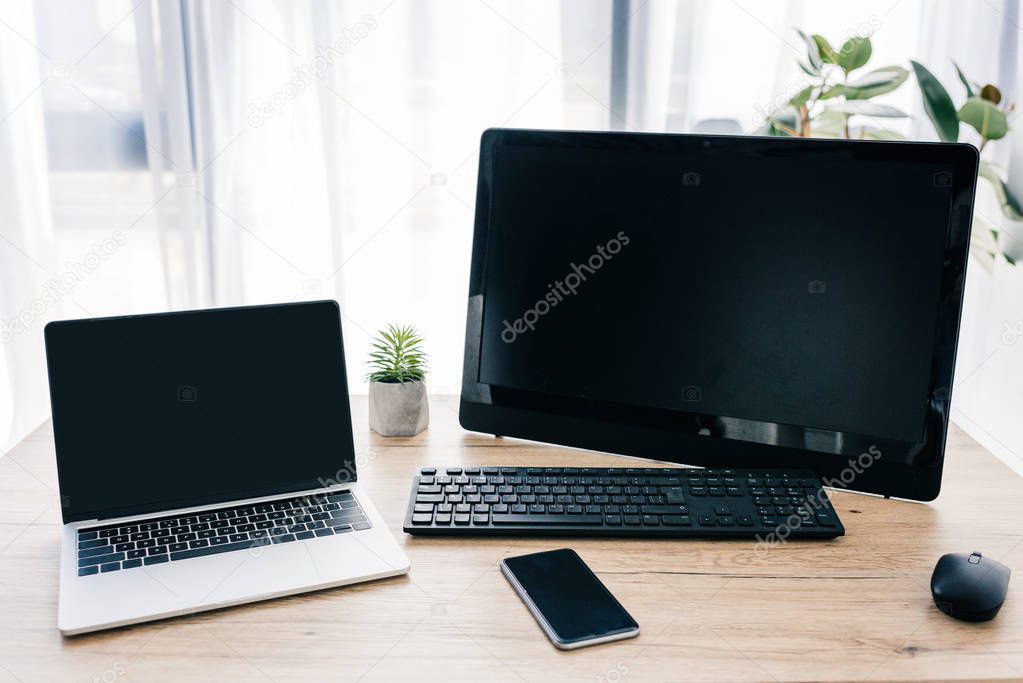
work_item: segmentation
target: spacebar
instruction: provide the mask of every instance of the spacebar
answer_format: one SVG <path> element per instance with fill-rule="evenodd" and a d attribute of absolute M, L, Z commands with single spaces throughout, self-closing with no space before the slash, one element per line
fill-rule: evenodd
<path fill-rule="evenodd" d="M 247 540 L 249 541 L 238 542 L 192 549 L 170 553 L 170 558 L 172 561 L 192 558 L 221 553 L 248 549 L 258 547 L 265 544 L 260 541 L 254 540 Z"/>
<path fill-rule="evenodd" d="M 586 515 L 582 514 L 566 515 L 532 514 L 491 514 L 491 522 L 496 525 L 505 524 L 555 526 L 574 525 L 599 525 L 603 523 L 602 515 Z"/>

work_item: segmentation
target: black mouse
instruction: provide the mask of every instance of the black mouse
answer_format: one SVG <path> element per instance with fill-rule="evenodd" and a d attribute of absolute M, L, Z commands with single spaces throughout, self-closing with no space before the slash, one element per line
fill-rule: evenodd
<path fill-rule="evenodd" d="M 937 563 L 931 578 L 931 591 L 936 605 L 942 612 L 960 620 L 976 622 L 991 620 L 997 613 L 1005 600 L 1011 569 L 992 559 L 984 558 L 980 552 L 968 553 L 953 553 L 942 556 Z"/>

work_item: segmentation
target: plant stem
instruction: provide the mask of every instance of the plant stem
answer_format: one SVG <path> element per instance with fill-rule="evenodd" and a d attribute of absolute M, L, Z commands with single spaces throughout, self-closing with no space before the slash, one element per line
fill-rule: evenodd
<path fill-rule="evenodd" d="M 790 135 L 796 137 L 802 137 L 799 132 L 781 122 L 773 117 L 769 117 L 768 120 L 772 125 L 784 131 Z"/>

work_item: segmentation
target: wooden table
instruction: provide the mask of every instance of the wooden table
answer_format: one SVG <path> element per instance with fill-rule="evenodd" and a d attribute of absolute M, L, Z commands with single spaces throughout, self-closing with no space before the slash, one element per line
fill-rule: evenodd
<path fill-rule="evenodd" d="M 950 434 L 943 493 L 934 504 L 917 504 L 848 493 L 831 493 L 848 535 L 830 542 L 791 542 L 763 553 L 750 541 L 664 541 L 605 539 L 434 539 L 409 537 L 400 531 L 412 475 L 421 465 L 495 465 L 630 466 L 627 459 L 463 432 L 457 423 L 457 397 L 434 399 L 431 428 L 415 438 L 384 438 L 368 433 L 364 398 L 354 400 L 359 475 L 413 563 L 407 576 L 66 639 L 56 631 L 59 507 L 50 425 L 44 425 L 0 461 L 0 681 L 404 681 L 542 681 L 565 680 L 628 683 L 650 680 L 850 680 L 1023 678 L 1023 588 L 1013 586 L 1000 616 L 984 625 L 957 622 L 940 613 L 931 602 L 928 577 L 941 553 L 979 550 L 1013 568 L 1018 576 L 1023 569 L 1023 480 L 956 428 Z M 635 639 L 565 653 L 552 647 L 497 569 L 502 556 L 567 546 L 575 548 L 639 622 L 643 633 Z"/>

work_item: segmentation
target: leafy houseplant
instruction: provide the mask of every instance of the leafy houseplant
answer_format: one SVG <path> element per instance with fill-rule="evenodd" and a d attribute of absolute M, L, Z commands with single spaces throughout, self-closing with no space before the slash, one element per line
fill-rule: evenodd
<path fill-rule="evenodd" d="M 906 118 L 906 114 L 896 108 L 871 101 L 874 97 L 894 91 L 906 81 L 910 71 L 900 66 L 886 66 L 861 75 L 852 73 L 865 66 L 873 51 L 869 37 L 851 37 L 837 50 L 820 34 L 809 35 L 797 30 L 806 47 L 806 59 L 798 63 L 807 78 L 806 85 L 787 101 L 785 110 L 768 117 L 764 126 L 758 132 L 765 135 L 784 136 L 897 140 L 905 137 L 879 124 L 879 119 Z M 991 84 L 980 86 L 969 81 L 958 66 L 954 65 L 959 79 L 966 91 L 966 102 L 957 109 L 947 91 L 928 69 L 917 62 L 910 61 L 924 101 L 924 108 L 940 139 L 946 142 L 958 142 L 962 123 L 972 126 L 981 137 L 979 149 L 982 153 L 989 142 L 1003 137 L 1009 132 L 1008 115 L 1014 108 L 1011 104 L 999 107 L 1002 97 L 998 88 Z M 1016 261 L 998 246 L 999 231 L 975 214 L 970 250 L 985 268 L 990 269 L 1000 252 L 1010 264 Z M 980 161 L 979 176 L 991 183 L 1002 211 L 1008 219 L 1020 225 L 1018 232 L 1023 233 L 1023 211 L 1019 202 L 1013 197 L 998 171 L 989 162 Z"/>
<path fill-rule="evenodd" d="M 426 428 L 429 421 L 429 409 L 425 381 L 427 357 L 422 348 L 423 340 L 414 327 L 391 325 L 378 332 L 378 337 L 371 342 L 372 349 L 369 355 L 369 420 L 371 429 L 384 436 L 413 436 Z"/>
<path fill-rule="evenodd" d="M 805 77 L 805 86 L 787 101 L 788 111 L 769 116 L 761 134 L 781 136 L 877 139 L 890 139 L 900 137 L 882 126 L 872 127 L 868 123 L 877 123 L 877 119 L 907 117 L 905 113 L 894 107 L 870 101 L 875 97 L 894 91 L 906 81 L 909 71 L 899 66 L 887 66 L 860 74 L 859 70 L 866 65 L 873 53 L 869 37 L 851 37 L 836 50 L 821 34 L 808 35 L 797 30 L 807 49 L 806 59 L 798 64 Z"/>

